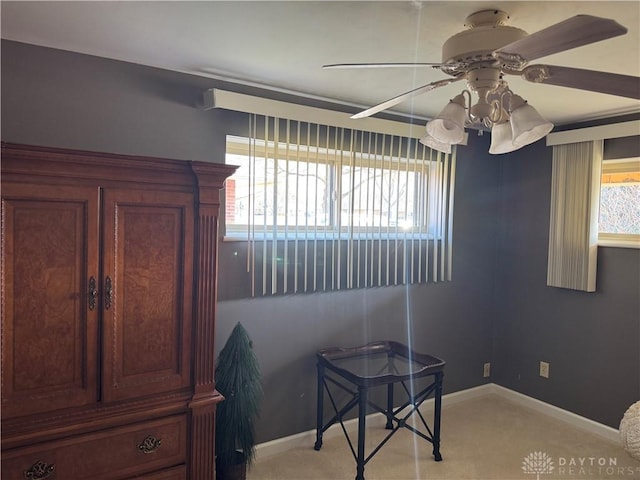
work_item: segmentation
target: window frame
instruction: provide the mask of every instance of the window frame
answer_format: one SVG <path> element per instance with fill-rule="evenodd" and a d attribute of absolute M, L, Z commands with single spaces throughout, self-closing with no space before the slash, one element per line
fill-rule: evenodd
<path fill-rule="evenodd" d="M 598 246 L 606 247 L 629 248 L 633 248 L 640 249 L 640 234 L 631 234 L 602 232 L 598 230 Z M 607 159 L 602 161 L 602 169 L 600 183 L 600 189 L 602 189 L 602 176 L 614 173 L 635 172 L 640 171 L 640 157 L 629 157 L 625 158 Z"/>
<path fill-rule="evenodd" d="M 333 148 L 317 147 L 280 142 L 277 149 L 272 139 L 267 142 L 265 151 L 265 140 L 252 140 L 246 137 L 234 135 L 226 135 L 225 163 L 234 164 L 229 155 L 250 157 L 250 150 L 254 147 L 257 157 L 272 159 L 278 153 L 278 162 L 286 160 L 287 153 L 303 151 L 299 159 L 288 161 L 305 161 L 310 164 L 324 165 L 333 170 L 326 178 L 334 182 L 327 188 L 335 193 L 329 195 L 331 224 L 326 226 L 312 224 L 306 225 L 279 225 L 274 228 L 270 223 L 264 229 L 262 224 L 253 227 L 249 224 L 228 224 L 225 210 L 223 241 L 246 241 L 251 237 L 256 240 L 283 240 L 286 236 L 287 240 L 343 240 L 349 238 L 365 240 L 371 238 L 373 234 L 377 240 L 441 240 L 443 235 L 442 219 L 437 218 L 438 206 L 436 202 L 444 173 L 439 167 L 439 152 L 433 152 L 426 158 L 398 157 L 397 155 L 350 152 Z M 413 213 L 424 216 L 419 210 L 420 182 L 429 182 L 426 193 L 429 197 L 427 218 L 429 225 L 415 225 L 410 228 L 389 225 L 385 226 L 341 225 L 336 218 L 341 215 L 339 211 L 338 192 L 342 190 L 342 176 L 339 169 L 350 166 L 370 168 L 384 156 L 384 162 L 402 163 L 398 170 L 378 165 L 374 167 L 379 171 L 416 174 Z M 250 147 L 250 142 L 258 143 Z"/>

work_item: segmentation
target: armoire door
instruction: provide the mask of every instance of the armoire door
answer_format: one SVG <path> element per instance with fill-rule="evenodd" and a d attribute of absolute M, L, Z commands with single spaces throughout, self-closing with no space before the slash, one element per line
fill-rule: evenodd
<path fill-rule="evenodd" d="M 5 275 L 1 293 L 3 321 L 2 366 L 2 416 L 7 418 L 93 403 L 98 397 L 97 365 L 98 361 L 98 306 L 97 301 L 99 226 L 99 188 L 7 183 L 2 185 L 2 267 Z"/>
<path fill-rule="evenodd" d="M 103 322 L 103 400 L 109 401 L 160 393 L 191 386 L 191 360 L 190 356 L 193 297 L 193 252 L 194 226 L 193 193 L 132 189 L 105 189 L 103 201 L 103 268 L 101 281 Z"/>

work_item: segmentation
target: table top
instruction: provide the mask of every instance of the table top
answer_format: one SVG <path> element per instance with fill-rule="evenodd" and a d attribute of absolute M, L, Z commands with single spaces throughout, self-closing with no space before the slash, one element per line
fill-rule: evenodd
<path fill-rule="evenodd" d="M 415 352 L 403 344 L 392 341 L 378 341 L 360 347 L 346 348 L 337 347 L 319 350 L 316 355 L 319 363 L 359 386 L 369 386 L 392 383 L 432 375 L 443 370 L 445 362 L 439 358 Z"/>

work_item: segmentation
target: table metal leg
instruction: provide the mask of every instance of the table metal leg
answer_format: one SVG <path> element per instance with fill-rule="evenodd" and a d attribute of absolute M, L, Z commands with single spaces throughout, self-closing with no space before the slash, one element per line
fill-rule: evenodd
<path fill-rule="evenodd" d="M 324 393 L 324 367 L 318 363 L 317 368 L 317 420 L 316 441 L 314 447 L 316 451 L 320 450 L 322 446 L 323 420 L 323 413 L 324 409 L 323 405 Z"/>
<path fill-rule="evenodd" d="M 394 404 L 393 400 L 394 392 L 394 384 L 390 382 L 387 386 L 387 407 L 386 414 L 387 420 L 385 428 L 390 430 L 393 429 L 393 412 Z"/>
<path fill-rule="evenodd" d="M 365 449 L 365 436 L 366 422 L 367 400 L 367 387 L 359 387 L 358 391 L 359 399 L 358 426 L 358 430 L 357 463 L 357 472 L 355 480 L 364 480 Z"/>
<path fill-rule="evenodd" d="M 440 453 L 440 435 L 441 413 L 441 404 L 443 377 L 443 373 L 441 372 L 435 374 L 435 395 L 434 404 L 435 402 L 434 411 L 434 421 L 433 444 L 433 453 L 435 461 L 441 461 L 442 457 Z"/>

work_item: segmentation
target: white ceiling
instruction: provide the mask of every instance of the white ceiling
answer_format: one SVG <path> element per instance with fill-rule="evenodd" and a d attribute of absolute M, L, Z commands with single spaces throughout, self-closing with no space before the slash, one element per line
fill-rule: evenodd
<path fill-rule="evenodd" d="M 366 108 L 417 87 L 447 77 L 444 73 L 431 68 L 409 69 L 321 70 L 323 64 L 353 62 L 441 62 L 441 45 L 449 37 L 462 30 L 465 18 L 473 12 L 488 9 L 504 9 L 510 16 L 509 24 L 531 33 L 578 14 L 588 14 L 614 19 L 629 29 L 626 35 L 539 59 L 534 62 L 640 76 L 640 2 L 517 1 L 513 2 L 453 1 L 355 1 L 351 2 L 305 1 L 277 2 L 213 1 L 123 2 L 73 1 L 15 2 L 2 0 L 1 5 L 1 38 L 206 76 L 227 79 L 360 106 Z M 522 96 L 550 121 L 559 124 L 640 111 L 640 102 L 636 100 L 546 85 L 536 85 L 512 76 L 507 78 L 512 90 Z M 461 83 L 454 83 L 395 106 L 393 111 L 431 118 L 464 87 Z"/>

